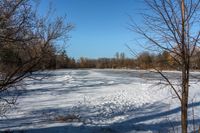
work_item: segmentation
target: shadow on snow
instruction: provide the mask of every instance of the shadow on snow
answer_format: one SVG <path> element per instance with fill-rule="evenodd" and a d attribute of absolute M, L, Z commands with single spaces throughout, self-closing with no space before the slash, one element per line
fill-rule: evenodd
<path fill-rule="evenodd" d="M 166 104 L 162 103 L 156 103 L 149 105 L 145 105 L 142 107 L 135 109 L 131 109 L 124 113 L 129 114 L 131 114 L 127 119 L 120 122 L 110 124 L 106 125 L 82 124 L 79 126 L 75 126 L 74 124 L 66 123 L 65 125 L 61 126 L 56 126 L 45 128 L 30 129 L 23 131 L 29 133 L 57 132 L 74 133 L 78 132 L 85 133 L 104 133 L 102 132 L 111 133 L 126 132 L 135 131 L 142 131 L 165 132 L 163 133 L 168 132 L 174 127 L 179 127 L 181 123 L 180 120 L 169 120 L 165 119 L 171 115 L 175 115 L 180 114 L 180 107 L 175 108 L 167 111 L 162 111 L 163 108 L 167 109 L 165 108 Z M 42 117 L 42 114 L 43 116 L 45 112 L 52 112 L 55 114 L 64 114 L 68 113 L 67 109 L 66 108 L 62 108 L 56 109 L 47 108 L 45 109 L 39 110 L 31 112 L 30 113 L 34 115 L 35 114 L 37 115 L 33 117 Z M 29 117 L 25 117 L 23 118 L 8 119 L 6 120 L 0 120 L 0 122 L 1 128 L 3 123 L 5 123 L 9 124 L 8 122 L 12 123 L 16 123 L 21 121 L 24 124 L 25 121 L 27 125 L 32 125 L 31 121 L 29 124 L 28 120 L 32 119 L 33 121 L 33 118 Z M 197 103 L 189 104 L 189 108 L 196 107 L 200 106 L 200 102 L 195 102 Z M 118 115 L 123 115 L 123 113 L 119 114 L 120 113 L 110 116 L 105 118 L 105 119 L 109 119 L 111 117 L 115 117 Z M 144 122 L 150 121 L 155 119 L 159 119 L 160 121 L 161 122 L 157 121 L 153 123 L 150 122 L 146 123 Z M 195 124 L 200 124 L 200 119 L 196 119 L 194 120 Z M 188 123 L 189 124 L 193 124 L 193 120 L 189 118 Z M 45 120 L 43 121 L 34 121 L 40 123 L 46 122 L 45 121 Z M 142 113 L 141 112 L 146 115 L 141 116 L 137 116 Z M 11 129 L 14 126 L 10 126 Z M 17 132 L 21 132 L 19 131 L 14 131 Z M 49 120 L 48 123 L 50 123 Z"/>

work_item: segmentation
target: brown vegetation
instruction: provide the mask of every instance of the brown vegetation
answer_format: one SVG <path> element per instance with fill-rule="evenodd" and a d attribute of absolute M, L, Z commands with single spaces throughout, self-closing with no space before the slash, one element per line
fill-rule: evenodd
<path fill-rule="evenodd" d="M 46 68 L 50 61 L 51 61 L 51 57 L 55 55 L 55 43 L 59 40 L 65 41 L 68 37 L 68 32 L 72 29 L 72 25 L 68 24 L 64 24 L 65 18 L 61 17 L 57 17 L 52 21 L 50 21 L 49 16 L 41 17 L 38 16 L 33 6 L 29 0 L 2 0 L 0 3 L 0 48 L 0 85 L 0 113 L 1 115 L 5 108 L 5 103 L 11 104 L 15 104 L 15 97 L 12 99 L 8 99 L 4 97 L 5 93 L 12 96 L 16 96 L 18 94 L 12 94 L 18 92 L 17 89 L 21 87 L 20 83 L 23 79 L 32 75 L 32 72 Z"/>

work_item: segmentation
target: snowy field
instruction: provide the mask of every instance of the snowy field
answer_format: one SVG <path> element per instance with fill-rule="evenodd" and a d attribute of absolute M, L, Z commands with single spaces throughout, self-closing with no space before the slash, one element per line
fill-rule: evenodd
<path fill-rule="evenodd" d="M 8 112 L 7 117 L 0 118 L 0 130 L 2 131 L 9 130 L 10 131 L 30 133 L 46 133 L 50 132 L 57 133 L 131 133 L 140 132 L 138 133 L 157 132 L 163 133 L 168 132 L 180 132 L 180 111 L 179 102 L 170 89 L 164 85 L 164 80 L 159 76 L 161 75 L 152 72 L 131 70 L 97 70 L 60 70 L 40 73 L 35 75 L 35 78 L 44 77 L 44 75 L 48 75 L 43 80 L 29 79 L 25 79 L 26 88 L 18 99 L 17 104 Z M 193 77 L 198 77 L 200 73 L 195 72 L 191 78 L 190 85 L 189 129 L 193 131 L 193 123 L 195 123 L 197 128 L 200 123 L 200 83 L 198 79 Z M 180 77 L 180 72 L 164 72 L 175 85 L 181 82 L 176 79 Z"/>

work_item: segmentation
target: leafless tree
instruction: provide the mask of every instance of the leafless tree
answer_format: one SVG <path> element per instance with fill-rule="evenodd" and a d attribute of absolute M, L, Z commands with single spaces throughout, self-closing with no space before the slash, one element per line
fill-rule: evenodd
<path fill-rule="evenodd" d="M 36 11 L 33 7 L 33 1 L 27 0 L 1 0 L 0 3 L 0 88 L 1 110 L 1 115 L 6 109 L 6 105 L 14 104 L 16 100 L 16 93 L 18 88 L 21 87 L 21 81 L 25 78 L 32 75 L 32 72 L 37 71 L 42 69 L 41 64 L 44 62 L 48 62 L 48 57 L 52 51 L 52 47 L 59 41 L 59 43 L 64 42 L 68 39 L 68 33 L 73 27 L 71 24 L 65 23 L 65 17 L 60 17 L 50 18 L 49 15 L 42 17 L 38 16 Z M 9 94 L 13 99 L 7 98 Z"/>
<path fill-rule="evenodd" d="M 200 11 L 199 13 L 200 5 L 200 0 L 144 0 L 150 10 L 142 14 L 143 18 L 143 25 L 137 25 L 134 20 L 131 26 L 131 30 L 138 33 L 143 37 L 147 39 L 149 44 L 151 44 L 151 50 L 164 50 L 171 53 L 171 55 L 178 65 L 182 73 L 181 76 L 181 82 L 178 87 L 173 85 L 170 80 L 160 70 L 155 68 L 161 75 L 165 79 L 168 84 L 173 90 L 180 102 L 181 108 L 181 119 L 182 133 L 187 133 L 188 104 L 189 88 L 190 69 L 191 63 L 190 59 L 194 55 L 196 47 L 200 44 Z"/>

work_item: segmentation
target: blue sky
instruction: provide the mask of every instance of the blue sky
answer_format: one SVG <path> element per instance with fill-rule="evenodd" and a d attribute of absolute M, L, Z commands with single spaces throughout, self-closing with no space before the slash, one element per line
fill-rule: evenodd
<path fill-rule="evenodd" d="M 67 21 L 73 23 L 75 26 L 74 30 L 70 34 L 71 38 L 68 43 L 68 46 L 66 50 L 69 56 L 76 58 L 83 57 L 93 58 L 106 57 L 114 57 L 116 52 L 124 52 L 127 56 L 132 57 L 130 52 L 125 45 L 126 44 L 130 45 L 135 51 L 139 51 L 141 49 L 137 45 L 135 41 L 136 35 L 128 29 L 128 23 L 130 23 L 129 16 L 130 15 L 133 17 L 134 21 L 139 21 L 140 19 L 139 13 L 142 6 L 144 6 L 142 0 L 42 0 L 40 4 L 39 11 L 42 12 L 46 12 L 49 4 L 47 3 L 51 2 L 53 6 L 56 10 L 54 15 L 60 16 L 67 14 Z"/>

